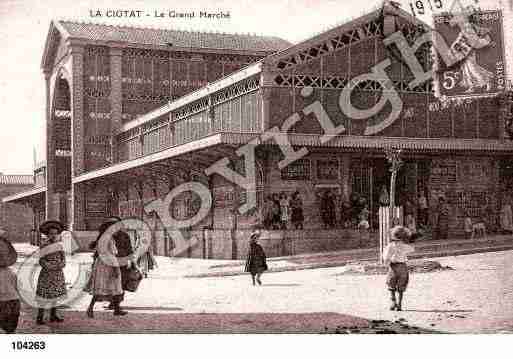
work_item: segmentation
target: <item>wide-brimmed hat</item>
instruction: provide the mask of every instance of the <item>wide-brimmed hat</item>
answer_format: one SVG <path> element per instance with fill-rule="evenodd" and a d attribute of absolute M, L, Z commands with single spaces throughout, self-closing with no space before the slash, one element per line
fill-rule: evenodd
<path fill-rule="evenodd" d="M 410 232 L 408 229 L 403 226 L 396 226 L 391 229 L 391 241 L 403 241 L 408 240 L 410 236 Z"/>
<path fill-rule="evenodd" d="M 45 235 L 48 235 L 51 228 L 52 229 L 53 228 L 58 230 L 60 234 L 64 229 L 64 225 L 59 221 L 55 220 L 47 220 L 40 225 L 39 230 L 39 231 Z"/>
<path fill-rule="evenodd" d="M 17 253 L 15 249 L 12 245 L 5 237 L 0 234 L 0 267 L 8 267 L 16 263 L 17 259 Z M 1 230 L 0 231 L 5 233 L 5 231 Z"/>
<path fill-rule="evenodd" d="M 98 230 L 100 233 L 104 233 L 110 226 L 122 220 L 121 218 L 116 216 L 111 216 L 113 217 L 110 217 L 101 224 Z"/>

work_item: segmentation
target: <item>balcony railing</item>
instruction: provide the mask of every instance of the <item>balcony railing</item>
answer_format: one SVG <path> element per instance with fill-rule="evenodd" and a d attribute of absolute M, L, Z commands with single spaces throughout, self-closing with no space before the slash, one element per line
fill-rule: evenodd
<path fill-rule="evenodd" d="M 261 131 L 262 125 L 261 101 L 257 91 L 245 93 L 235 98 L 229 98 L 210 107 L 207 102 L 202 101 L 191 105 L 190 109 L 178 111 L 171 116 L 167 114 L 147 123 L 120 134 L 117 139 L 118 162 L 122 162 L 151 154 L 173 146 L 188 143 L 213 134 L 225 131 L 247 133 L 257 133 Z"/>

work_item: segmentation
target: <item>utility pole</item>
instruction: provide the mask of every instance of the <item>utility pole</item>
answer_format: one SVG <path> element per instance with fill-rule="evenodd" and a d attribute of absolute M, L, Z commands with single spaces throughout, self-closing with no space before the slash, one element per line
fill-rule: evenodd
<path fill-rule="evenodd" d="M 395 191 L 397 174 L 401 167 L 403 163 L 402 158 L 401 160 L 402 149 L 397 149 L 391 148 L 385 150 L 386 157 L 391 166 L 390 169 L 391 174 L 390 187 L 390 197 L 389 206 L 390 206 L 387 230 L 385 236 L 383 236 L 382 250 L 380 254 L 380 262 L 383 263 L 383 250 L 388 244 L 390 240 L 390 230 L 393 226 L 396 218 L 395 211 Z"/>

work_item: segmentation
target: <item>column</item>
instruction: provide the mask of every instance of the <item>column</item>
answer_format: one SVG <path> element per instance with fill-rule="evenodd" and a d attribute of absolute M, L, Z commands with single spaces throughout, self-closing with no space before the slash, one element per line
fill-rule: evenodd
<path fill-rule="evenodd" d="M 262 98 L 262 117 L 261 115 L 262 121 L 261 125 L 262 127 L 262 132 L 264 132 L 270 128 L 270 115 L 271 117 L 270 109 L 270 103 L 272 88 L 266 88 L 264 87 L 260 89 L 260 93 Z"/>
<path fill-rule="evenodd" d="M 83 111 L 84 103 L 83 92 L 84 94 L 83 73 L 83 47 L 77 46 L 72 46 L 71 54 L 72 56 L 72 118 L 72 151 L 73 155 L 72 160 L 73 176 L 77 176 L 81 174 L 85 171 L 85 165 L 84 161 L 85 157 L 84 148 L 84 136 L 85 130 L 84 115 Z"/>
<path fill-rule="evenodd" d="M 503 142 L 507 139 L 506 132 L 506 115 L 508 106 L 508 102 L 506 101 L 501 101 L 499 106 L 499 135 L 499 139 L 502 143 Z M 505 100 L 506 95 L 504 93 L 500 96 Z"/>
<path fill-rule="evenodd" d="M 46 210 L 46 219 L 59 219 L 59 205 L 58 198 L 56 202 L 56 160 L 55 151 L 56 151 L 52 109 L 51 106 L 51 81 L 52 79 L 50 71 L 44 73 L 46 86 L 46 163 L 46 184 L 47 188 L 45 208 Z"/>
<path fill-rule="evenodd" d="M 240 194 L 238 186 L 235 184 L 233 184 L 233 207 L 232 211 L 233 221 L 233 225 L 231 231 L 232 256 L 232 259 L 237 259 L 237 255 L 238 249 L 237 242 L 238 222 L 239 212 L 238 212 L 240 204 Z"/>
<path fill-rule="evenodd" d="M 350 172 L 351 158 L 350 154 L 344 154 L 339 158 L 340 162 L 341 179 L 342 191 L 342 195 L 347 199 L 349 199 L 352 191 L 350 180 Z"/>
<path fill-rule="evenodd" d="M 72 69 L 72 91 L 71 98 L 72 120 L 72 179 L 85 171 L 85 164 L 84 135 L 85 131 L 84 114 L 84 102 L 83 95 L 84 91 L 83 76 L 83 58 L 84 50 L 83 46 L 71 45 Z M 71 226 L 73 230 L 85 230 L 84 212 L 85 208 L 85 194 L 82 187 L 84 185 L 76 184 L 72 184 L 71 198 L 72 210 Z"/>
<path fill-rule="evenodd" d="M 85 223 L 85 193 L 83 184 L 72 184 L 72 194 L 73 192 L 72 200 L 73 212 L 72 210 L 73 217 L 71 222 L 72 224 L 71 226 L 73 231 L 81 231 L 86 230 Z"/>
<path fill-rule="evenodd" d="M 169 88 L 170 102 L 172 102 L 174 98 L 173 83 L 173 52 L 169 52 Z"/>
<path fill-rule="evenodd" d="M 117 148 L 116 135 L 120 132 L 122 125 L 122 49 L 116 48 L 110 48 L 110 67 L 111 87 L 109 100 L 111 108 L 111 159 L 112 163 L 118 163 L 117 152 Z"/>

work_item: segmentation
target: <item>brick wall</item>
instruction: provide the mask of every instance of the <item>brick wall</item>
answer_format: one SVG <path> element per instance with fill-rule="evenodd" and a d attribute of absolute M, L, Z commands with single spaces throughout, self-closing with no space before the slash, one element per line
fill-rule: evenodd
<path fill-rule="evenodd" d="M 463 222 L 465 214 L 468 210 L 474 223 L 481 221 L 485 222 L 489 231 L 493 231 L 497 229 L 500 205 L 499 190 L 499 169 L 497 161 L 490 157 L 453 157 L 433 158 L 431 172 L 428 185 L 430 190 L 429 196 L 430 204 L 434 207 L 438 198 L 443 195 L 447 200 L 450 208 L 449 221 L 449 237 L 456 237 L 463 236 Z"/>
<path fill-rule="evenodd" d="M 0 227 L 8 231 L 9 235 L 9 240 L 16 242 L 29 242 L 30 231 L 33 227 L 33 216 L 31 208 L 23 205 L 10 203 L 8 204 L 1 202 L 1 199 L 9 195 L 30 189 L 33 186 L 27 185 L 0 185 Z"/>
<path fill-rule="evenodd" d="M 290 230 L 288 231 L 263 231 L 259 243 L 263 247 L 267 257 L 278 257 L 309 253 L 323 252 L 358 248 L 360 245 L 360 235 L 357 231 L 351 230 L 308 230 L 300 231 Z M 235 239 L 235 246 L 233 246 L 232 239 L 232 232 L 228 230 L 216 229 L 205 234 L 205 240 L 203 240 L 203 233 L 197 232 L 192 233 L 200 238 L 195 246 L 188 252 L 177 255 L 181 257 L 203 258 L 204 253 L 206 258 L 213 259 L 246 259 L 249 248 L 249 239 L 251 231 L 247 229 L 235 231 L 233 235 Z M 366 236 L 367 244 L 371 243 L 376 244 L 377 236 Z M 233 252 L 234 247 L 236 252 Z"/>
<path fill-rule="evenodd" d="M 466 101 L 446 107 L 442 105 L 431 95 L 400 92 L 403 103 L 403 110 L 400 117 L 377 135 L 386 137 L 451 138 L 499 138 L 499 106 L 496 98 L 476 99 Z M 388 105 L 381 112 L 367 120 L 351 120 L 351 116 L 340 109 L 339 100 L 341 90 L 315 88 L 312 95 L 306 98 L 301 97 L 301 88 L 283 87 L 271 87 L 270 108 L 270 127 L 281 126 L 286 119 L 295 113 L 299 114 L 301 120 L 289 132 L 321 134 L 322 130 L 316 117 L 312 114 L 305 116 L 302 111 L 309 105 L 319 101 L 327 112 L 331 121 L 338 125 L 343 123 L 346 129 L 345 135 L 363 135 L 366 126 L 381 122 L 391 113 Z M 379 98 L 377 93 L 370 91 L 353 90 L 351 102 L 355 108 L 366 109 L 373 107 Z"/>

